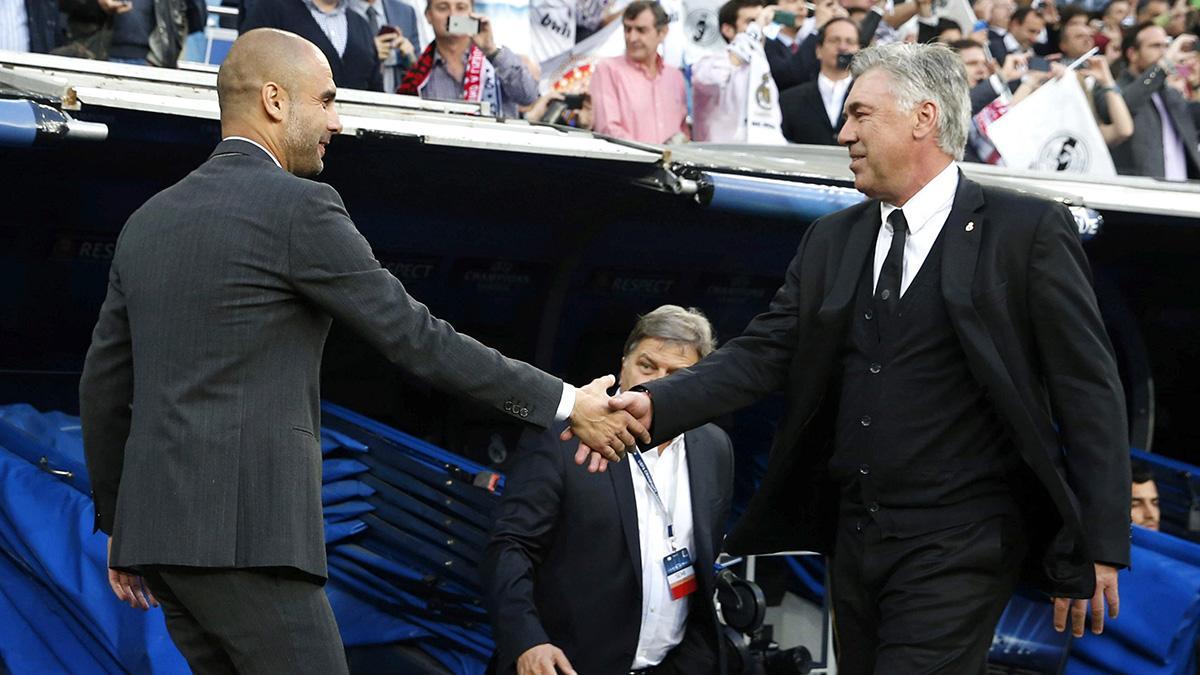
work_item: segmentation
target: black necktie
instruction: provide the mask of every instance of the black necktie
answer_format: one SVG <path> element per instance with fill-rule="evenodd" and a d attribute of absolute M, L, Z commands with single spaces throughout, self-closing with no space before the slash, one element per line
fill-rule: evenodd
<path fill-rule="evenodd" d="M 886 316 L 892 315 L 900 297 L 903 266 L 904 248 L 908 227 L 906 219 L 902 211 L 897 208 L 888 217 L 888 221 L 892 226 L 893 232 L 890 246 L 882 267 L 876 288 L 875 297 L 876 307 Z"/>
<path fill-rule="evenodd" d="M 372 37 L 377 36 L 380 28 L 379 13 L 373 5 L 367 8 L 367 16 Z"/>

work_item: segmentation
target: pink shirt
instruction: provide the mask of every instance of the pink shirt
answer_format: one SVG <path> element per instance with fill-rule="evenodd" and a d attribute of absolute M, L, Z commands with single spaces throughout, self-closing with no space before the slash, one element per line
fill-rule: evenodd
<path fill-rule="evenodd" d="M 595 131 L 618 138 L 648 143 L 663 143 L 678 132 L 688 135 L 686 119 L 687 109 L 684 79 L 680 69 L 665 65 L 659 57 L 657 77 L 649 78 L 644 68 L 622 55 L 602 60 L 598 63 L 590 83 L 590 93 L 593 105 Z"/>

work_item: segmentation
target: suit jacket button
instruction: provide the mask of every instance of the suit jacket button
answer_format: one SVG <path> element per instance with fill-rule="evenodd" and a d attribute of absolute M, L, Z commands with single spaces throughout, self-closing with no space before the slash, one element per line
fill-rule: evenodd
<path fill-rule="evenodd" d="M 512 402 L 510 401 L 506 401 L 504 405 L 504 410 L 507 412 L 512 411 Z"/>
<path fill-rule="evenodd" d="M 522 408 L 520 411 L 520 416 L 524 418 L 524 417 L 528 417 L 529 412 L 528 408 Z"/>

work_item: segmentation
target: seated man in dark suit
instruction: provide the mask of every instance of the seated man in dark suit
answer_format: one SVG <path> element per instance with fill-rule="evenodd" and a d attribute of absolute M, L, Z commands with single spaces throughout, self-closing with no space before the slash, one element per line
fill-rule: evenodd
<path fill-rule="evenodd" d="M 852 20 L 839 18 L 830 21 L 817 32 L 817 55 L 821 66 L 817 79 L 783 92 L 780 98 L 783 117 L 781 130 L 790 143 L 837 145 L 837 135 L 844 121 L 843 104 L 850 87 L 849 56 L 859 50 L 859 28 Z"/>
<path fill-rule="evenodd" d="M 562 441 L 554 430 L 526 435 L 495 515 L 491 540 L 481 567 L 497 648 L 494 664 L 499 673 L 537 674 L 554 672 L 608 675 L 636 671 L 698 675 L 719 671 L 720 640 L 713 602 L 713 562 L 721 544 L 732 492 L 733 456 L 729 438 L 717 426 L 707 424 L 673 438 L 639 455 L 654 483 L 647 482 L 636 458 L 609 467 L 605 473 L 591 473 L 573 462 L 578 443 Z M 640 318 L 625 344 L 619 385 L 625 390 L 692 365 L 715 349 L 711 325 L 698 311 L 667 304 Z M 685 549 L 690 554 L 692 581 L 669 578 L 664 560 Z M 596 627 L 604 627 L 604 635 L 597 640 Z"/>
<path fill-rule="evenodd" d="M 281 29 L 298 35 L 312 42 L 322 51 L 332 68 L 335 84 L 340 88 L 383 91 L 383 76 L 373 35 L 365 18 L 350 9 L 346 0 L 254 0 L 239 28 L 241 33 L 264 27 Z"/>

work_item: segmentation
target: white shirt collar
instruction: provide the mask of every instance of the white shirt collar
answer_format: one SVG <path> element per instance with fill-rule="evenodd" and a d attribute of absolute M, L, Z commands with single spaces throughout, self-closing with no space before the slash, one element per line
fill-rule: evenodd
<path fill-rule="evenodd" d="M 272 152 L 258 142 L 242 136 L 227 136 L 221 140 L 237 140 L 249 143 L 265 152 L 277 166 L 282 169 L 282 166 L 279 161 Z"/>
<path fill-rule="evenodd" d="M 953 202 L 958 184 L 958 166 L 952 160 L 947 166 L 916 193 L 903 207 L 881 202 L 881 222 L 886 224 L 889 215 L 898 208 L 902 209 L 909 228 L 909 234 L 918 232 L 929 223 L 934 214 L 948 209 Z"/>

